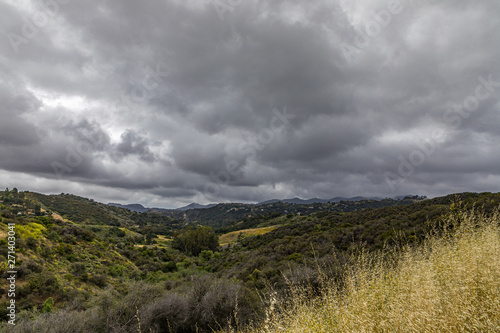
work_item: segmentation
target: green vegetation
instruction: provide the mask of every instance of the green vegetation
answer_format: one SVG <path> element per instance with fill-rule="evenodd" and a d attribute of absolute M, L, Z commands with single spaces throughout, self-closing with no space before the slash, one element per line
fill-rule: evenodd
<path fill-rule="evenodd" d="M 279 212 L 267 212 L 214 224 L 210 220 L 205 224 L 221 226 L 215 229 L 203 224 L 154 213 L 138 213 L 97 203 L 87 199 L 65 194 L 49 196 L 27 192 L 9 192 L 0 192 L 0 263 L 1 275 L 7 271 L 7 223 L 15 223 L 18 279 L 16 292 L 18 323 L 12 332 L 56 332 L 55 327 L 61 332 L 137 332 L 140 324 L 143 332 L 187 332 L 207 332 L 231 327 L 240 329 L 253 323 L 257 326 L 266 318 L 272 294 L 277 299 L 284 299 L 291 285 L 308 290 L 309 299 L 320 299 L 325 296 L 324 281 L 333 281 L 344 287 L 348 271 L 357 265 L 359 253 L 398 253 L 403 244 L 411 248 L 424 244 L 427 235 L 434 230 L 447 232 L 457 226 L 442 224 L 449 217 L 459 218 L 460 214 L 479 206 L 488 217 L 498 208 L 500 194 L 482 193 L 466 193 L 428 200 L 409 198 L 406 203 L 374 209 L 368 208 L 351 212 L 319 210 L 309 214 L 283 214 Z M 6 318 L 6 281 L 0 287 L 0 316 Z M 36 205 L 40 207 L 39 216 L 27 212 Z M 219 234 L 222 240 L 230 239 L 229 245 L 219 247 Z M 53 213 L 61 214 L 66 220 L 57 219 Z"/>
<path fill-rule="evenodd" d="M 215 251 L 219 248 L 218 238 L 213 230 L 209 227 L 190 227 L 185 230 L 177 232 L 173 240 L 172 245 L 173 248 L 181 251 L 189 255 L 195 256 L 199 255 L 203 251 Z"/>
<path fill-rule="evenodd" d="M 404 246 L 396 251 L 387 250 L 377 253 L 362 254 L 353 258 L 353 263 L 346 267 L 340 280 L 326 278 L 322 280 L 320 296 L 311 298 L 312 289 L 291 285 L 287 296 L 283 298 L 272 298 L 263 323 L 256 329 L 249 329 L 248 332 L 494 332 L 500 331 L 500 238 L 500 216 L 496 214 L 490 218 L 472 213 L 458 213 L 449 219 L 446 226 L 450 228 L 451 232 L 432 234 L 418 247 Z"/>
<path fill-rule="evenodd" d="M 51 196 L 30 192 L 22 192 L 26 197 L 38 202 L 47 210 L 58 212 L 64 218 L 76 223 L 92 225 L 99 225 L 136 227 L 138 231 L 142 228 L 148 228 L 158 233 L 169 233 L 173 229 L 177 229 L 182 227 L 182 221 L 176 220 L 169 217 L 151 213 L 138 213 L 125 209 L 98 203 L 93 200 L 69 194 L 49 195 Z"/>
<path fill-rule="evenodd" d="M 229 203 L 219 204 L 213 207 L 205 209 L 194 209 L 186 211 L 162 211 L 161 214 L 178 220 L 183 218 L 189 223 L 197 223 L 210 226 L 217 229 L 222 233 L 244 229 L 253 228 L 267 220 L 284 215 L 298 215 L 307 216 L 315 213 L 324 211 L 335 212 L 351 212 L 366 209 L 372 209 L 391 206 L 408 205 L 425 199 L 425 197 L 415 196 L 410 196 L 400 200 L 388 199 L 378 200 L 344 201 L 324 203 L 302 204 L 294 204 L 281 202 L 277 202 L 259 205 L 244 204 L 238 203 Z"/>

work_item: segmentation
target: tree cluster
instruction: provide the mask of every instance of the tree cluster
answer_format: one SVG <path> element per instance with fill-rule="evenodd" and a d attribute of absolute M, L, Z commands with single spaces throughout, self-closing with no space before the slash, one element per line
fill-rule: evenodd
<path fill-rule="evenodd" d="M 193 227 L 190 227 L 183 231 L 180 231 L 175 234 L 173 242 L 172 247 L 181 251 L 189 255 L 198 256 L 202 251 L 207 250 L 216 251 L 219 245 L 218 241 L 218 237 L 215 233 L 213 229 L 209 227 L 202 226 L 197 228 Z"/>

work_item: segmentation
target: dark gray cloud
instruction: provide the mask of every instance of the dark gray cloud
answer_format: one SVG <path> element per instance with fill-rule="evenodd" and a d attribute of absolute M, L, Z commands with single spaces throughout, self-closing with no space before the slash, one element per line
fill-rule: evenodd
<path fill-rule="evenodd" d="M 16 149 L 21 146 L 32 145 L 38 141 L 38 138 L 35 125 L 23 118 L 24 114 L 35 112 L 39 108 L 40 104 L 33 96 L 21 95 L 16 95 L 14 91 L 9 87 L 3 84 L 0 88 L 0 101 L 2 101 L 2 120 L 0 124 L 0 144 L 13 147 L 10 149 Z"/>
<path fill-rule="evenodd" d="M 154 154 L 152 154 L 149 148 L 147 140 L 139 135 L 133 130 L 128 130 L 121 135 L 121 141 L 116 147 L 116 151 L 120 157 L 130 155 L 137 155 L 142 160 L 146 162 L 154 162 L 155 160 Z"/>
<path fill-rule="evenodd" d="M 44 2 L 6 0 L 0 3 L 0 28 L 5 38 L 0 45 L 0 182 L 8 186 L 50 192 L 72 192 L 105 201 L 140 202 L 147 205 L 175 206 L 193 201 L 257 201 L 281 196 L 324 197 L 359 195 L 389 196 L 409 193 L 437 195 L 458 191 L 498 191 L 500 180 L 497 143 L 500 135 L 500 34 L 500 2 L 493 0 L 468 1 L 434 0 L 423 1 L 403 0 L 349 1 L 337 0 L 289 1 L 252 0 L 228 1 L 226 6 L 216 7 L 213 1 L 53 1 L 51 7 Z"/>

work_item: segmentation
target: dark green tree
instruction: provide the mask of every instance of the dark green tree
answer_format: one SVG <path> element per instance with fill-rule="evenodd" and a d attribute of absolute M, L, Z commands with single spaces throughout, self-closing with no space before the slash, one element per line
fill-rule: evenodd
<path fill-rule="evenodd" d="M 41 206 L 39 204 L 35 204 L 34 207 L 34 212 L 36 216 L 41 216 Z"/>
<path fill-rule="evenodd" d="M 173 240 L 172 246 L 177 249 L 189 255 L 198 256 L 203 250 L 207 250 L 216 251 L 219 245 L 218 241 L 218 237 L 212 228 L 204 226 L 196 228 L 194 227 L 189 227 L 188 229 L 176 233 Z"/>

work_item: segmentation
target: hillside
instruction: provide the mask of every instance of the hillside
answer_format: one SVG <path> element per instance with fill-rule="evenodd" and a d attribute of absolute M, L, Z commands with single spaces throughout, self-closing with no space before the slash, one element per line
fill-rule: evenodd
<path fill-rule="evenodd" d="M 106 205 L 110 206 L 122 208 L 127 209 L 132 211 L 141 213 L 146 212 L 150 209 L 148 208 L 146 208 L 140 204 L 132 204 L 124 205 L 116 203 L 109 203 Z"/>
<path fill-rule="evenodd" d="M 239 330 L 241 332 L 450 332 L 500 332 L 500 217 L 498 209 L 492 216 L 454 210 L 455 214 L 446 219 L 446 225 L 454 228 L 444 234 L 428 233 L 426 241 L 416 247 L 404 246 L 395 252 L 387 250 L 377 253 L 363 253 L 336 279 L 324 276 L 318 292 L 309 287 L 304 288 L 290 283 L 287 295 L 279 297 L 274 296 L 266 310 L 266 320 L 256 328 Z"/>
<path fill-rule="evenodd" d="M 10 223 L 15 223 L 18 279 L 16 283 L 17 310 L 28 311 L 16 327 L 16 332 L 29 332 L 28 327 L 35 327 L 42 333 L 44 325 L 65 323 L 66 332 L 75 331 L 109 332 L 118 327 L 125 332 L 137 331 L 137 313 L 144 331 L 159 329 L 168 321 L 177 332 L 211 331 L 219 323 L 235 325 L 236 321 L 241 325 L 263 319 L 266 304 L 259 298 L 270 294 L 269 286 L 282 295 L 287 287 L 286 281 L 318 287 L 320 283 L 317 266 L 327 267 L 329 276 L 341 277 L 346 264 L 351 263 L 354 254 L 362 247 L 364 252 L 372 252 L 399 245 L 399 238 L 410 244 L 419 244 L 430 229 L 438 227 L 445 217 L 455 214 L 454 206 L 461 202 L 465 211 L 480 206 L 488 214 L 498 206 L 500 195 L 488 193 L 466 193 L 426 200 L 418 200 L 410 204 L 347 212 L 319 211 L 306 215 L 271 212 L 248 217 L 219 229 L 220 233 L 249 229 L 231 240 L 229 247 L 203 246 L 202 236 L 215 237 L 210 228 L 198 228 L 192 223 L 153 213 L 138 213 L 66 194 L 46 196 L 29 192 L 2 192 L 0 233 L 5 237 Z M 7 242 L 2 238 L 1 267 L 4 278 L 7 265 Z M 4 281 L 1 297 L 4 319 L 7 299 Z M 58 212 L 64 219 L 57 219 L 51 212 Z M 39 317 L 42 308 L 49 314 Z M 185 240 L 198 247 L 187 247 Z M 368 202 L 357 205 L 378 204 Z"/>
<path fill-rule="evenodd" d="M 465 207 L 482 207 L 489 212 L 500 203 L 500 194 L 482 194 L 465 193 L 417 202 L 411 205 L 390 207 L 346 213 L 330 212 L 319 212 L 310 216 L 284 216 L 268 220 L 266 225 L 282 225 L 267 233 L 253 237 L 244 237 L 228 251 L 218 261 L 213 263 L 212 270 L 226 277 L 236 277 L 252 287 L 263 288 L 266 283 L 283 285 L 282 273 L 290 274 L 290 278 L 300 281 L 311 278 L 306 274 L 311 274 L 318 262 L 323 265 L 334 266 L 347 261 L 350 253 L 362 246 L 364 251 L 377 251 L 389 246 L 396 245 L 399 238 L 410 244 L 421 241 L 426 233 L 437 226 L 450 211 L 450 205 L 455 202 L 462 202 Z M 306 266 L 310 269 L 297 269 L 301 266 Z"/>
<path fill-rule="evenodd" d="M 178 219 L 184 219 L 189 223 L 196 223 L 210 226 L 216 228 L 230 228 L 232 224 L 239 221 L 263 215 L 269 216 L 272 215 L 310 215 L 321 211 L 342 212 L 350 212 L 365 209 L 371 209 L 392 206 L 406 205 L 426 199 L 425 197 L 415 196 L 409 196 L 399 200 L 393 199 L 384 199 L 380 200 L 366 199 L 358 201 L 353 201 L 349 200 L 333 202 L 315 202 L 307 204 L 301 204 L 281 201 L 265 203 L 257 205 L 250 204 L 228 203 L 219 204 L 213 207 L 200 209 L 192 209 L 185 211 L 164 211 L 158 212 L 163 215 Z"/>
<path fill-rule="evenodd" d="M 140 225 L 149 222 L 153 222 L 161 224 L 169 224 L 172 220 L 168 218 L 163 218 L 155 214 L 147 214 L 135 212 L 128 209 L 112 206 L 100 203 L 93 200 L 69 194 L 62 193 L 58 195 L 47 195 L 30 192 L 23 192 L 27 199 L 36 200 L 49 210 L 57 212 L 64 217 L 76 223 L 87 224 L 103 224 L 115 226 L 127 226 Z"/>
<path fill-rule="evenodd" d="M 77 223 L 89 225 L 98 225 L 102 224 L 114 226 L 139 227 L 146 225 L 160 227 L 165 227 L 157 233 L 165 234 L 165 228 L 178 229 L 182 223 L 186 224 L 205 225 L 220 229 L 220 232 L 231 231 L 246 228 L 252 224 L 249 220 L 259 219 L 291 214 L 308 215 L 321 211 L 346 212 L 392 206 L 406 205 L 423 200 L 426 197 L 410 196 L 399 199 L 386 199 L 378 200 L 366 199 L 358 201 L 349 200 L 332 202 L 315 202 L 308 204 L 300 204 L 285 202 L 273 202 L 256 205 L 232 203 L 212 205 L 208 205 L 203 208 L 192 208 L 200 205 L 191 205 L 175 210 L 147 210 L 143 207 L 145 211 L 139 212 L 136 206 L 100 203 L 90 199 L 70 194 L 47 195 L 30 192 L 23 192 L 27 199 L 39 202 L 45 209 L 59 213 L 63 217 Z"/>
<path fill-rule="evenodd" d="M 27 200 L 37 201 L 45 210 L 52 212 L 56 212 L 66 219 L 78 224 L 84 225 L 88 228 L 98 229 L 106 226 L 121 227 L 126 227 L 134 232 L 151 238 L 159 234 L 167 236 L 171 236 L 174 231 L 185 227 L 185 223 L 182 219 L 178 219 L 149 212 L 140 213 L 123 208 L 111 206 L 89 199 L 70 194 L 48 195 L 30 192 L 23 192 Z"/>

